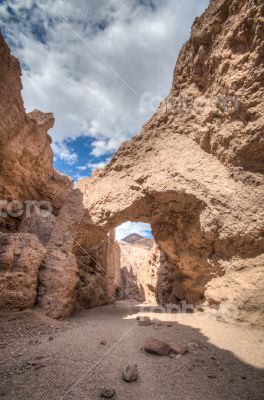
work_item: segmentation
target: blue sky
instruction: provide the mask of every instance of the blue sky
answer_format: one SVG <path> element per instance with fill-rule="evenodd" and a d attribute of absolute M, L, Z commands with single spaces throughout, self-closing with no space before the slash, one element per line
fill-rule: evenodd
<path fill-rule="evenodd" d="M 37 109 L 46 112 L 53 112 L 55 117 L 55 125 L 49 132 L 53 139 L 54 165 L 60 171 L 70 176 L 76 181 L 82 177 L 89 176 L 97 168 L 106 164 L 122 142 L 140 131 L 141 127 L 151 116 L 170 89 L 173 71 L 179 50 L 190 35 L 191 25 L 195 17 L 201 14 L 208 5 L 208 0 L 76 0 L 0 0 L 0 12 L 1 30 L 12 50 L 13 54 L 19 58 L 22 69 L 23 96 L 25 107 L 28 112 Z"/>
<path fill-rule="evenodd" d="M 80 178 L 89 176 L 96 169 L 104 166 L 107 161 L 111 158 L 111 154 L 104 154 L 100 156 L 91 155 L 93 138 L 84 136 L 81 136 L 76 139 L 72 140 L 67 138 L 64 143 L 66 147 L 67 155 L 62 157 L 57 153 L 55 153 L 55 157 L 54 164 L 57 169 L 70 176 L 77 182 Z"/>

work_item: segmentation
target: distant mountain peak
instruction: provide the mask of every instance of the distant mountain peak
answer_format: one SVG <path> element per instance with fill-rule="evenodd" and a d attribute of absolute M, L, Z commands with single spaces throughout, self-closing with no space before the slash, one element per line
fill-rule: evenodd
<path fill-rule="evenodd" d="M 138 241 L 139 240 L 144 239 L 144 237 L 143 236 L 136 233 L 132 233 L 126 236 L 126 237 L 121 240 L 128 243 L 134 243 Z"/>

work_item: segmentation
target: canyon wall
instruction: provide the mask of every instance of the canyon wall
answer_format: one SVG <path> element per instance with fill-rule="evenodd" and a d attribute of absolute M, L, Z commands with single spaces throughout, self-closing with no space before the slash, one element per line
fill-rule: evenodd
<path fill-rule="evenodd" d="M 155 255 L 158 250 L 154 244 L 153 239 L 140 239 L 132 243 L 128 243 L 124 241 L 117 241 L 116 245 L 119 247 L 119 258 L 116 276 L 119 276 L 119 288 L 117 292 L 117 299 L 123 299 L 127 298 L 135 300 L 140 302 L 144 301 L 155 302 L 155 291 L 157 279 L 158 264 L 153 262 L 154 253 Z"/>
<path fill-rule="evenodd" d="M 54 124 L 54 118 L 52 113 L 43 113 L 37 110 L 26 114 L 21 94 L 22 87 L 21 80 L 21 70 L 18 60 L 10 54 L 10 50 L 0 33 L 0 96 L 1 100 L 0 107 L 0 189 L 2 204 L 2 208 L 4 204 L 3 200 L 9 201 L 18 200 L 31 200 L 48 201 L 52 204 L 54 213 L 57 213 L 64 203 L 68 190 L 62 191 L 65 185 L 72 186 L 70 178 L 56 171 L 53 166 L 53 155 L 51 147 L 51 139 L 47 132 Z M 2 229 L 5 229 L 5 221 L 2 220 Z"/>
<path fill-rule="evenodd" d="M 53 232 L 58 226 L 57 217 L 73 187 L 71 179 L 55 170 L 53 166 L 53 153 L 51 147 L 51 139 L 47 131 L 53 126 L 54 120 L 52 113 L 43 113 L 37 110 L 26 114 L 21 94 L 21 69 L 18 61 L 12 54 L 0 33 L 0 225 L 0 312 L 30 308 L 39 303 L 45 308 L 45 304 L 52 304 L 47 287 L 55 288 L 60 301 L 53 308 L 52 316 L 60 316 L 64 297 L 66 297 L 68 307 L 64 310 L 66 316 L 76 309 L 109 303 L 113 301 L 115 286 L 112 279 L 108 277 L 107 273 L 115 274 L 113 269 L 116 263 L 113 259 L 114 247 L 114 233 L 109 234 L 87 252 L 86 248 L 70 249 L 74 252 L 68 260 L 64 253 L 53 249 L 54 261 L 53 268 L 48 274 L 45 270 L 45 260 L 51 249 L 49 243 Z M 60 274 L 58 282 L 55 278 L 56 273 Z M 40 303 L 44 295 L 46 303 Z M 58 307 L 60 312 L 56 313 Z"/>
<path fill-rule="evenodd" d="M 161 303 L 186 301 L 193 304 L 202 302 L 215 307 L 231 303 L 236 309 L 236 319 L 263 324 L 264 301 L 263 297 L 264 209 L 264 182 L 263 178 L 264 162 L 263 120 L 261 112 L 263 105 L 263 27 L 264 7 L 262 1 L 214 0 L 204 14 L 194 22 L 190 40 L 182 47 L 174 72 L 172 89 L 150 121 L 144 126 L 140 134 L 122 145 L 109 164 L 92 177 L 79 181 L 69 202 L 82 205 L 82 214 L 70 217 L 74 222 L 67 226 L 76 238 L 83 229 L 91 233 L 86 236 L 87 243 L 99 242 L 108 231 L 127 220 L 151 223 L 154 238 L 167 260 L 163 275 L 159 281 L 163 288 L 159 293 Z M 63 208 L 66 214 L 68 205 Z"/>

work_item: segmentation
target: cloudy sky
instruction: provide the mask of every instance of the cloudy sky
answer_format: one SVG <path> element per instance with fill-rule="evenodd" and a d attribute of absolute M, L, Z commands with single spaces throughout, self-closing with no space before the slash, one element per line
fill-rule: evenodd
<path fill-rule="evenodd" d="M 56 168 L 70 176 L 76 181 L 80 178 L 91 174 L 93 170 L 105 164 L 117 149 L 121 142 L 136 134 L 156 109 L 161 99 L 167 95 L 171 84 L 173 71 L 179 50 L 190 34 L 191 25 L 195 17 L 201 14 L 208 5 L 209 0 L 6 0 L 0 0 L 0 10 L 1 30 L 13 53 L 19 58 L 22 68 L 23 96 L 27 112 L 37 109 L 54 113 L 56 121 L 54 128 L 50 131 L 53 141 Z"/>

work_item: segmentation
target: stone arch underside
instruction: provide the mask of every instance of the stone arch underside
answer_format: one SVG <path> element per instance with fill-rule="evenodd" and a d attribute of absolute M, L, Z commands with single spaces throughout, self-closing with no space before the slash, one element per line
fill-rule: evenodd
<path fill-rule="evenodd" d="M 262 116 L 263 102 L 263 23 L 263 4 L 260 0 L 243 2 L 239 0 L 212 2 L 203 15 L 194 21 L 190 39 L 181 49 L 175 68 L 170 93 L 150 120 L 143 128 L 140 134 L 122 145 L 107 167 L 96 172 L 93 177 L 81 180 L 69 196 L 56 221 L 56 228 L 51 234 L 45 259 L 40 274 L 39 302 L 51 315 L 60 316 L 69 314 L 75 307 L 76 286 L 79 280 L 75 252 L 77 242 L 89 250 L 98 245 L 115 226 L 127 220 L 144 221 L 151 224 L 156 241 L 165 254 L 167 262 L 160 274 L 160 302 L 185 296 L 194 301 L 204 295 L 208 304 L 232 303 L 237 305 L 241 319 L 260 323 L 264 321 L 264 293 L 263 289 L 264 271 L 264 204 L 263 120 Z M 205 105 L 198 107 L 196 100 Z"/>
<path fill-rule="evenodd" d="M 247 264 L 247 259 L 254 259 L 263 253 L 263 235 L 254 223 L 254 213 L 262 202 L 261 191 L 255 188 L 250 192 L 245 192 L 240 184 L 232 179 L 229 170 L 214 157 L 201 151 L 200 147 L 191 140 L 184 138 L 184 154 L 179 143 L 182 137 L 175 134 L 171 148 L 172 156 L 167 146 L 163 151 L 160 145 L 157 150 L 158 161 L 166 151 L 167 164 L 162 174 L 159 169 L 160 164 L 143 152 L 136 165 L 131 167 L 117 168 L 115 158 L 108 167 L 93 177 L 80 182 L 59 214 L 56 224 L 56 229 L 52 232 L 40 277 L 40 303 L 51 315 L 58 317 L 70 314 L 79 305 L 76 301 L 76 289 L 80 280 L 77 254 L 90 255 L 107 270 L 103 285 L 107 286 L 108 279 L 115 271 L 108 271 L 102 259 L 101 245 L 110 246 L 104 240 L 109 232 L 122 223 L 130 220 L 150 223 L 156 243 L 163 252 L 163 260 L 160 265 L 157 293 L 157 301 L 162 304 L 176 302 L 184 299 L 189 303 L 200 302 L 210 287 L 210 283 L 222 278 L 236 259 Z M 148 162 L 155 166 L 149 174 L 148 173 Z M 189 179 L 189 174 L 195 171 L 196 179 Z M 122 161 L 122 148 L 119 153 L 118 164 Z M 216 303 L 221 301 L 212 297 L 211 302 Z M 252 207 L 247 206 L 253 197 Z M 87 306 L 94 305 L 89 299 Z"/>

